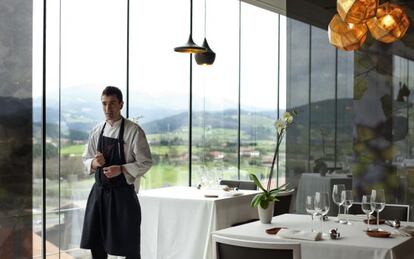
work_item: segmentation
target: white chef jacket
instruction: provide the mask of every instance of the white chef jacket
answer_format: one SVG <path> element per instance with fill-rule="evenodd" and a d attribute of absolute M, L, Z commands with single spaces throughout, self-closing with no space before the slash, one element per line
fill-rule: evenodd
<path fill-rule="evenodd" d="M 124 139 L 124 151 L 126 163 L 122 166 L 127 169 L 128 173 L 125 173 L 125 177 L 128 184 L 135 184 L 135 189 L 138 193 L 140 182 L 140 177 L 144 175 L 152 166 L 152 161 L 150 149 L 144 132 L 140 126 L 133 122 L 125 118 L 123 141 Z M 105 121 L 96 126 L 90 133 L 89 140 L 82 157 L 86 173 L 91 174 L 95 173 L 91 166 L 97 152 L 97 147 L 101 131 Z M 111 125 L 107 122 L 103 134 L 103 136 L 111 138 L 118 138 L 122 119 L 120 119 Z"/>

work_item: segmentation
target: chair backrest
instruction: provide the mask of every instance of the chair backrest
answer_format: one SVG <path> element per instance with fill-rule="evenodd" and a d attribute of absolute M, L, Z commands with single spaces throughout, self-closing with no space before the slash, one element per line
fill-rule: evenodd
<path fill-rule="evenodd" d="M 300 243 L 274 241 L 270 242 L 266 241 L 256 241 L 222 236 L 217 234 L 213 234 L 213 259 L 262 259 L 267 258 L 290 259 L 301 259 L 301 252 Z"/>
<path fill-rule="evenodd" d="M 234 188 L 237 187 L 238 189 L 247 190 L 257 190 L 257 188 L 256 184 L 252 181 L 233 180 L 221 180 L 220 183 L 220 185 L 226 185 L 230 187 L 230 188 Z"/>
<path fill-rule="evenodd" d="M 295 191 L 295 189 L 292 189 L 292 190 L 280 192 L 277 197 L 278 201 L 275 203 L 274 212 L 273 216 L 281 215 L 287 213 L 289 213 L 290 209 L 290 206 L 293 194 Z"/>
<path fill-rule="evenodd" d="M 386 204 L 384 210 L 380 212 L 380 219 L 390 220 L 394 220 L 397 219 L 401 221 L 409 221 L 409 217 L 410 209 L 409 205 L 395 204 Z M 361 207 L 361 203 L 359 202 L 354 202 L 352 206 L 350 207 L 349 212 L 351 214 L 364 214 Z M 375 212 L 374 215 L 375 217 Z"/>

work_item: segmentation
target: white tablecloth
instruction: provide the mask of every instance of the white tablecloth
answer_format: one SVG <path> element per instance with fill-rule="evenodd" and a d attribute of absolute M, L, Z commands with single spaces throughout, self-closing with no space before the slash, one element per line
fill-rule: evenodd
<path fill-rule="evenodd" d="M 352 222 L 352 225 L 344 225 L 334 222 L 332 217 L 330 220 L 325 222 L 324 230 L 328 230 L 333 228 L 337 228 L 341 235 L 340 239 L 334 240 L 324 237 L 324 240 L 318 241 L 311 241 L 293 240 L 301 243 L 301 251 L 302 259 L 401 259 L 414 259 L 414 238 L 398 236 L 387 238 L 375 238 L 367 236 L 363 229 L 366 229 L 367 225 L 361 222 Z M 264 230 L 274 227 L 286 227 L 289 229 L 294 229 L 311 230 L 311 221 L 309 215 L 285 214 L 273 218 L 272 224 L 262 224 L 259 222 L 255 222 L 235 227 L 224 229 L 214 232 L 215 233 L 226 236 L 243 238 L 251 240 L 272 241 L 282 242 L 289 240 L 279 238 L 274 235 L 267 234 Z M 391 232 L 395 231 L 392 227 L 381 225 L 383 229 Z M 315 221 L 315 229 L 320 230 L 320 222 Z M 414 225 L 414 222 L 402 222 L 402 225 Z"/>
<path fill-rule="evenodd" d="M 215 230 L 230 227 L 232 224 L 254 218 L 258 218 L 257 209 L 250 207 L 250 202 L 254 195 L 258 191 L 252 191 L 240 190 L 244 195 L 233 197 L 223 197 L 224 191 L 218 192 L 220 198 L 204 198 L 205 190 L 201 190 L 191 187 L 166 187 L 168 188 L 154 189 L 141 191 L 138 195 L 141 206 L 142 213 L 141 234 L 141 257 L 147 259 L 211 259 L 211 232 Z"/>

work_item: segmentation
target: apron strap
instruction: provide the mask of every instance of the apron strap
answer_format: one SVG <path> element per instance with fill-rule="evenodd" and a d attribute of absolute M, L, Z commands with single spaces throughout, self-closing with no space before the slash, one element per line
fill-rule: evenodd
<path fill-rule="evenodd" d="M 124 151 L 124 140 L 123 142 L 124 128 L 125 120 L 122 116 L 122 120 L 120 129 L 118 139 L 118 146 L 120 158 L 122 162 L 122 164 L 125 164 L 126 162 Z"/>
<path fill-rule="evenodd" d="M 103 146 L 102 139 L 103 135 L 106 124 L 106 122 L 105 122 L 99 136 L 98 142 L 97 151 L 102 153 L 103 148 L 102 144 Z"/>

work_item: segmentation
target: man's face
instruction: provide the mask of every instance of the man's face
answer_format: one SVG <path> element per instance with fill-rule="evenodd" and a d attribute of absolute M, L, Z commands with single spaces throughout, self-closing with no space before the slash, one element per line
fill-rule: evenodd
<path fill-rule="evenodd" d="M 120 112 L 123 106 L 123 102 L 119 101 L 117 97 L 114 95 L 106 96 L 108 95 L 102 95 L 101 99 L 102 103 L 103 110 L 105 114 L 106 120 L 116 120 L 120 118 Z"/>

